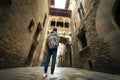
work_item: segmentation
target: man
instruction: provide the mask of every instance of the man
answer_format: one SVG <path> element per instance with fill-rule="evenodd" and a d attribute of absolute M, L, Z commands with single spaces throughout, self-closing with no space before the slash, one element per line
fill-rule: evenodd
<path fill-rule="evenodd" d="M 45 62 L 44 69 L 44 75 L 42 76 L 47 77 L 47 73 L 48 67 L 50 60 L 50 59 L 52 55 L 52 60 L 51 69 L 51 73 L 50 78 L 53 78 L 54 77 L 54 73 L 56 61 L 57 51 L 59 43 L 59 38 L 57 32 L 57 28 L 53 28 L 53 30 L 49 36 L 48 34 L 47 41 L 48 51 Z M 52 42 L 52 39 L 50 39 L 54 37 L 53 36 L 57 39 L 56 40 Z M 50 43 L 50 41 L 51 41 L 51 42 Z M 56 42 L 57 42 L 57 43 L 56 44 Z M 55 44 L 57 45 L 54 45 Z"/>

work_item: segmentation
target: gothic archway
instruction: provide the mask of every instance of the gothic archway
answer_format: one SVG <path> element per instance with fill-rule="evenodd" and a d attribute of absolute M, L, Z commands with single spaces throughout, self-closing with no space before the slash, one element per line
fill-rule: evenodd
<path fill-rule="evenodd" d="M 113 20 L 116 25 L 117 23 L 117 25 L 120 29 L 120 14 L 119 16 L 120 12 L 120 0 L 117 0 L 115 3 L 114 7 L 113 8 L 113 12 L 112 10 L 113 14 Z"/>

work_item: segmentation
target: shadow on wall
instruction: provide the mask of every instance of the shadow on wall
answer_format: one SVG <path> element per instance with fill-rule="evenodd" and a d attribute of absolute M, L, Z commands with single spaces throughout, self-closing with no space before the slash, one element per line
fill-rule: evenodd
<path fill-rule="evenodd" d="M 8 6 L 12 5 L 12 1 L 10 0 L 1 0 L 0 5 L 4 6 Z"/>

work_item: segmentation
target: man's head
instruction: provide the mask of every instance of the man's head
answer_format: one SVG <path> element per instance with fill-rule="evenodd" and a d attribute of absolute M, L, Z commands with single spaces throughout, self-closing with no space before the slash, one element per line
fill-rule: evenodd
<path fill-rule="evenodd" d="M 52 30 L 57 32 L 57 28 L 52 28 L 54 29 Z"/>

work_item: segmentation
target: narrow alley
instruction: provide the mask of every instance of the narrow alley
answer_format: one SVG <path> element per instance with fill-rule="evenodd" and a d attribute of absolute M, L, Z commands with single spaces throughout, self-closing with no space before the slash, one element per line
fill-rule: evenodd
<path fill-rule="evenodd" d="M 52 80 L 120 80 L 120 0 L 1 0 L 0 3 L 0 80 L 50 80 L 50 74 L 49 76 L 51 66 L 55 64 L 55 73 L 54 71 L 54 67 L 52 67 L 55 76 Z M 57 32 L 58 44 L 54 51 L 48 46 L 48 38 L 53 32 Z M 46 73 L 43 68 L 45 66 L 49 66 L 48 76 L 45 78 L 43 78 L 43 74 Z M 46 57 L 49 53 L 49 50 L 57 54 L 50 53 L 53 57 L 50 59 Z M 50 61 L 50 65 L 46 63 L 47 60 Z M 52 59 L 54 59 L 54 60 L 53 64 Z M 52 75 L 52 69 L 51 72 Z"/>

